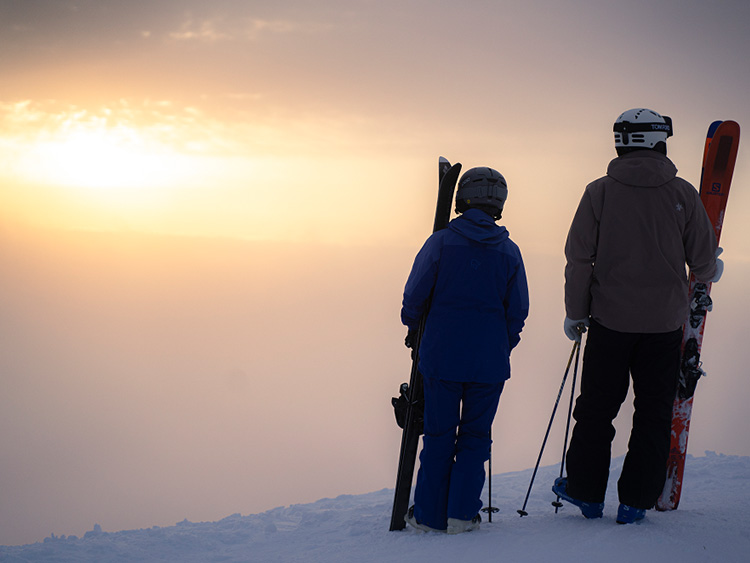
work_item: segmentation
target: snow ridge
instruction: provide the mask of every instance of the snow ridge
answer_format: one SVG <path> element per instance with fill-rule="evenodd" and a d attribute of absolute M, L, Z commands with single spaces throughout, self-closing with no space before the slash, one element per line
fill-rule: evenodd
<path fill-rule="evenodd" d="M 216 522 L 193 523 L 186 520 L 173 526 L 105 533 L 98 524 L 81 538 L 52 535 L 39 544 L 0 547 L 0 562 L 54 561 L 59 562 L 159 562 L 168 561 L 201 562 L 215 561 L 228 562 L 411 562 L 488 560 L 539 561 L 594 561 L 629 562 L 636 561 L 725 562 L 746 561 L 750 548 L 750 521 L 746 509 L 750 494 L 750 457 L 730 456 L 708 452 L 702 457 L 687 457 L 685 490 L 679 510 L 670 512 L 649 511 L 646 520 L 639 525 L 616 526 L 616 481 L 623 458 L 614 459 L 603 520 L 585 521 L 576 508 L 567 505 L 556 514 L 550 504 L 555 498 L 549 487 L 559 471 L 558 465 L 540 468 L 527 508 L 530 516 L 520 519 L 515 510 L 521 507 L 531 474 L 530 470 L 493 476 L 493 504 L 502 510 L 478 531 L 456 536 L 422 533 L 410 529 L 400 532 L 388 532 L 393 489 L 387 489 L 363 495 L 345 495 L 308 504 L 293 505 L 246 516 L 235 514 Z"/>

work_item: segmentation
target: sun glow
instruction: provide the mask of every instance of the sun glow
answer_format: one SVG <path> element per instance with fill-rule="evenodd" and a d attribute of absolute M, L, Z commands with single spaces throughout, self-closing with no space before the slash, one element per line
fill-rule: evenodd
<path fill-rule="evenodd" d="M 193 224 L 206 215 L 205 210 L 216 203 L 216 185 L 223 186 L 225 153 L 211 141 L 221 137 L 201 115 L 184 108 L 175 108 L 166 102 L 136 105 L 123 100 L 109 108 L 89 110 L 54 103 L 38 104 L 27 102 L 0 105 L 0 212 L 13 220 L 38 225 L 68 228 L 167 230 L 192 232 Z"/>
<path fill-rule="evenodd" d="M 194 107 L 179 107 L 169 101 L 136 103 L 123 100 L 108 107 L 91 110 L 49 102 L 45 104 L 26 102 L 0 105 L 0 218 L 46 227 L 103 230 L 121 230 L 260 239 L 350 241 L 354 234 L 367 240 L 375 229 L 380 234 L 377 209 L 391 208 L 391 201 L 378 190 L 352 189 L 351 181 L 371 166 L 370 158 L 346 152 L 352 138 L 346 127 L 326 120 L 310 123 L 237 113 L 234 120 L 221 120 Z M 420 184 L 420 168 L 414 168 L 406 180 L 408 163 L 400 162 L 378 172 L 369 180 L 375 185 L 388 184 L 395 173 L 407 184 Z M 334 200 L 319 196 L 325 186 L 326 193 L 341 194 Z M 366 217 L 370 227 L 361 228 Z M 328 131 L 323 139 L 318 131 Z"/>
<path fill-rule="evenodd" d="M 72 128 L 58 132 L 50 138 L 37 142 L 27 154 L 23 167 L 26 175 L 48 183 L 73 187 L 107 190 L 128 190 L 132 192 L 144 191 L 149 188 L 166 186 L 179 180 L 186 172 L 186 158 L 147 138 L 135 128 L 127 126 L 108 127 L 104 124 L 77 124 Z"/>

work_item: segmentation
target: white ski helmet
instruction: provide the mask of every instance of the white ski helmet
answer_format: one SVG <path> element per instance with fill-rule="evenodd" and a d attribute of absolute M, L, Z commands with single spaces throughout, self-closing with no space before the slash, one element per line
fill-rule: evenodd
<path fill-rule="evenodd" d="M 615 147 L 619 149 L 653 149 L 660 142 L 666 143 L 667 138 L 673 135 L 672 121 L 670 117 L 661 115 L 653 110 L 642 108 L 637 108 L 626 111 L 619 116 L 614 124 Z"/>
<path fill-rule="evenodd" d="M 456 195 L 456 211 L 461 214 L 471 207 L 491 207 L 493 217 L 498 220 L 501 215 L 508 192 L 506 180 L 498 171 L 488 167 L 475 167 L 466 171 L 459 180 Z"/>

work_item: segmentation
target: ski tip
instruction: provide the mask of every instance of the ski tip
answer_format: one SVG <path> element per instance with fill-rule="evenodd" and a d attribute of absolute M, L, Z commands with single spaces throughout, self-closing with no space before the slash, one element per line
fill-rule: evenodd
<path fill-rule="evenodd" d="M 448 159 L 442 156 L 440 156 L 439 159 L 439 163 L 442 165 L 446 165 L 450 166 L 450 163 Z"/>
<path fill-rule="evenodd" d="M 716 130 L 721 124 L 724 121 L 720 120 L 716 120 L 711 123 L 708 129 L 707 137 L 713 137 L 714 134 Z"/>
<path fill-rule="evenodd" d="M 738 143 L 740 134 L 740 126 L 736 121 L 730 120 L 721 121 L 712 123 L 707 136 L 707 140 L 711 140 L 720 136 L 733 137 Z"/>
<path fill-rule="evenodd" d="M 737 134 L 738 136 L 740 131 L 740 127 L 739 125 L 736 121 L 732 120 L 728 120 L 721 122 L 727 124 L 731 127 L 736 129 Z"/>

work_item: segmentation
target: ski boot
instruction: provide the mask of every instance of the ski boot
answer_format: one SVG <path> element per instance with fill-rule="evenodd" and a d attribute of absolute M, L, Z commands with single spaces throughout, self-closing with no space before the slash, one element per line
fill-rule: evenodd
<path fill-rule="evenodd" d="M 411 506 L 408 511 L 404 518 L 407 523 L 416 529 L 426 532 L 446 533 L 446 530 L 442 530 L 433 528 L 423 524 L 419 523 L 414 516 L 414 506 Z"/>
<path fill-rule="evenodd" d="M 479 529 L 481 521 L 481 517 L 478 513 L 475 517 L 470 520 L 462 520 L 454 518 L 447 518 L 447 533 L 452 535 Z"/>
<path fill-rule="evenodd" d="M 616 522 L 619 524 L 627 524 L 636 523 L 644 519 L 645 517 L 646 510 L 632 507 L 624 504 L 619 504 Z"/>
<path fill-rule="evenodd" d="M 597 503 L 585 502 L 574 498 L 567 494 L 567 478 L 561 477 L 556 479 L 552 488 L 553 492 L 562 499 L 574 505 L 579 507 L 584 517 L 588 519 L 602 518 L 603 514 L 604 503 Z"/>

